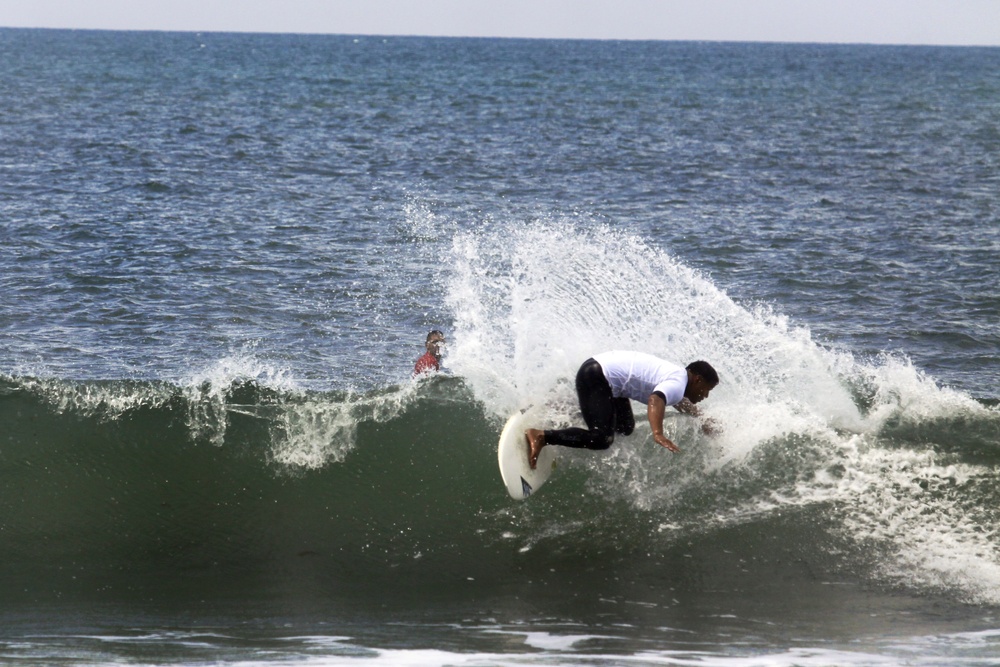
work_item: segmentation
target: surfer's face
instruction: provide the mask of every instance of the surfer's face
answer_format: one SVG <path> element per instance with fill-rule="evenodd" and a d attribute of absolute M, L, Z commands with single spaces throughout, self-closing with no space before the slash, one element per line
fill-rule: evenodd
<path fill-rule="evenodd" d="M 698 375 L 691 374 L 685 393 L 685 397 L 692 403 L 697 403 L 707 398 L 710 392 L 714 387 L 708 383 L 705 379 Z"/>
<path fill-rule="evenodd" d="M 445 344 L 445 339 L 442 337 L 434 338 L 427 342 L 426 347 L 429 352 L 436 357 L 440 358 L 441 354 L 441 347 Z"/>

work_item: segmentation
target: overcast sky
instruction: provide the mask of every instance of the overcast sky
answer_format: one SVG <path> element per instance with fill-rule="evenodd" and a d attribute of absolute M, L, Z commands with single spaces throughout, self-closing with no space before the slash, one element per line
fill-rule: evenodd
<path fill-rule="evenodd" d="M 1000 46 L 1000 0 L 437 0 L 0 0 L 0 27 L 28 27 L 211 31 L 238 31 L 380 35 L 412 35 L 737 41 L 767 41 Z"/>

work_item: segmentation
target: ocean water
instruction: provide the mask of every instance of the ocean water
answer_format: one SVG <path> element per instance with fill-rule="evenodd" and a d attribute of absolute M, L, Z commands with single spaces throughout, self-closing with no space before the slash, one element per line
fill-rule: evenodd
<path fill-rule="evenodd" d="M 0 42 L 0 664 L 120 665 L 996 665 L 1000 658 L 1000 49 L 1 30 Z M 547 426 L 580 422 L 571 380 L 583 359 L 614 347 L 640 349 L 683 363 L 704 357 L 723 380 L 703 406 L 722 429 L 709 437 L 688 417 L 669 415 L 667 433 L 683 450 L 674 456 L 654 445 L 637 403 L 637 431 L 603 453 L 565 450 L 548 485 L 523 504 L 508 499 L 497 470 L 495 443 L 506 415 L 528 404 L 541 406 Z M 444 373 L 414 380 L 410 371 L 429 328 L 446 331 Z"/>

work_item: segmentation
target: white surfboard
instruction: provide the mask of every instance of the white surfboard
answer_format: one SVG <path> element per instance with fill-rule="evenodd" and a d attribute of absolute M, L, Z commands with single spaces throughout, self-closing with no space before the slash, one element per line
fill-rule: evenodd
<path fill-rule="evenodd" d="M 517 500 L 524 500 L 539 489 L 550 476 L 556 465 L 556 447 L 546 446 L 540 452 L 535 470 L 530 468 L 528 457 L 528 447 L 524 433 L 525 429 L 532 425 L 529 407 L 514 413 L 508 420 L 500 436 L 498 447 L 498 461 L 502 478 L 511 497 Z"/>

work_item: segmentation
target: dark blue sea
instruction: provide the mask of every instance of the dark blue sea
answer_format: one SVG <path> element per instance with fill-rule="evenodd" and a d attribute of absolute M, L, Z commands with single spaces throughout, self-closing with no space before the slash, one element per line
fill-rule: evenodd
<path fill-rule="evenodd" d="M 1000 665 L 1000 48 L 975 48 L 4 30 L 0 31 L 0 665 L 420 665 L 978 666 Z M 679 413 L 666 419 L 678 455 L 656 446 L 637 403 L 637 430 L 606 451 L 564 450 L 550 482 L 524 503 L 510 500 L 499 477 L 495 444 L 507 414 L 531 404 L 551 427 L 581 423 L 572 380 L 582 360 L 610 349 L 639 349 L 679 363 L 710 360 L 723 382 L 701 406 L 720 428 L 713 436 Z M 410 374 L 430 328 L 446 332 L 443 373 L 415 379 Z"/>

